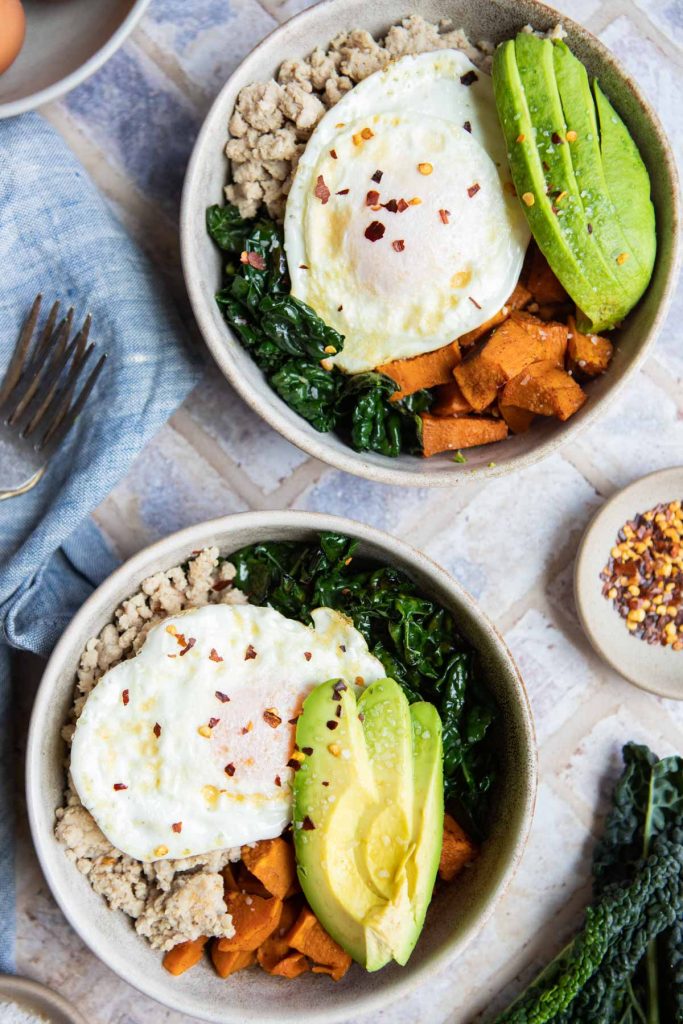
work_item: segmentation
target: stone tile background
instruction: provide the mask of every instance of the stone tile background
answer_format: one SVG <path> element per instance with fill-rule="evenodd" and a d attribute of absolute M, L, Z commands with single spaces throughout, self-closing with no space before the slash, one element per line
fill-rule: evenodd
<path fill-rule="evenodd" d="M 373 1017 L 380 1024 L 462 1024 L 502 1004 L 566 938 L 579 921 L 588 890 L 590 851 L 619 761 L 619 746 L 630 737 L 646 741 L 662 754 L 683 749 L 683 706 L 654 699 L 630 687 L 595 657 L 581 634 L 572 601 L 571 568 L 577 541 L 594 509 L 612 492 L 648 470 L 680 461 L 683 444 L 683 337 L 680 293 L 654 353 L 614 408 L 571 448 L 519 476 L 432 493 L 369 485 L 306 457 L 270 430 L 243 404 L 208 361 L 204 381 L 140 456 L 129 474 L 97 511 L 96 518 L 124 558 L 166 533 L 203 519 L 243 509 L 291 507 L 347 513 L 398 534 L 431 553 L 473 593 L 504 632 L 525 677 L 537 720 L 542 781 L 531 841 L 520 872 L 498 912 L 461 959 L 412 998 Z M 302 0 L 155 0 L 131 40 L 97 75 L 43 113 L 60 130 L 126 224 L 173 285 L 179 282 L 176 227 L 183 172 L 199 125 L 219 85 L 260 38 L 307 3 Z M 54 986 L 79 1004 L 91 1024 L 180 1024 L 181 1017 L 138 995 L 93 958 L 62 919 L 42 880 L 25 829 L 19 865 L 19 970 Z M 562 0 L 562 9 L 586 23 L 618 54 L 658 109 L 679 156 L 683 150 L 683 123 L 678 109 L 683 88 L 683 10 L 679 0 Z M 496 521 L 507 527 L 496 543 Z"/>

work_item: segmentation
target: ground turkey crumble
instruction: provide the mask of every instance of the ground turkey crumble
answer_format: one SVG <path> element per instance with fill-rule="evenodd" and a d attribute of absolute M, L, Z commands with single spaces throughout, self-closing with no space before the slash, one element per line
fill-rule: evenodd
<path fill-rule="evenodd" d="M 488 73 L 494 46 L 487 42 L 471 43 L 465 33 L 448 22 L 433 25 L 414 13 L 390 29 L 378 43 L 366 30 L 357 29 L 338 35 L 325 50 L 318 46 L 306 60 L 285 60 L 279 68 L 277 79 L 251 84 L 241 90 L 229 124 L 230 138 L 225 149 L 231 164 L 232 182 L 225 187 L 226 199 L 237 206 L 243 218 L 252 218 L 264 204 L 271 218 L 282 222 L 286 203 L 299 159 L 311 134 L 326 111 L 357 83 L 398 57 L 446 48 L 462 50 L 476 66 Z"/>
<path fill-rule="evenodd" d="M 66 847 L 66 854 L 113 910 L 121 910 L 135 920 L 136 932 L 145 937 L 155 949 L 168 950 L 180 942 L 206 936 L 230 937 L 235 932 L 224 902 L 222 870 L 228 862 L 240 860 L 239 847 L 183 859 L 141 863 L 113 847 L 79 799 L 69 775 L 64 806 L 56 812 L 55 836 Z M 112 622 L 86 644 L 80 660 L 71 717 L 61 733 L 70 746 L 77 721 L 89 693 L 110 667 L 137 654 L 152 626 L 185 609 L 200 607 L 212 603 L 238 604 L 247 602 L 245 595 L 231 584 L 236 571 L 231 563 L 219 560 L 217 547 L 196 552 L 185 566 L 177 566 L 143 580 L 140 591 L 117 608 Z"/>

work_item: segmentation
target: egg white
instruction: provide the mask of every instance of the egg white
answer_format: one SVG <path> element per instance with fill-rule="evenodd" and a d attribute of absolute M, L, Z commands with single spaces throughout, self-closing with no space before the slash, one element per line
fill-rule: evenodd
<path fill-rule="evenodd" d="M 71 775 L 79 797 L 115 848 L 141 861 L 184 857 L 279 836 L 291 819 L 291 768 L 286 767 L 294 746 L 294 719 L 306 695 L 317 684 L 332 677 L 368 683 L 385 675 L 382 665 L 369 651 L 363 637 L 342 614 L 323 608 L 314 611 L 312 628 L 290 619 L 268 607 L 216 605 L 203 607 L 167 619 L 151 630 L 137 656 L 107 671 L 89 696 L 75 730 L 71 756 Z"/>
<path fill-rule="evenodd" d="M 511 184 L 489 76 L 477 71 L 461 51 L 447 50 L 401 58 L 353 87 L 322 119 L 304 150 L 288 199 L 285 218 L 285 243 L 293 294 L 313 307 L 325 321 L 345 335 L 344 350 L 330 358 L 341 368 L 354 374 L 395 359 L 430 351 L 477 327 L 501 308 L 518 279 L 529 237 L 526 221 Z M 367 206 L 367 193 L 377 190 L 380 204 L 398 198 L 422 200 L 400 214 Z M 374 219 L 385 226 L 384 237 L 372 243 L 364 235 Z M 324 203 L 315 189 L 321 178 L 331 195 Z M 434 168 L 428 176 L 419 172 L 418 165 L 428 163 Z M 466 86 L 460 79 L 472 71 L 478 77 Z M 394 241 L 406 244 L 400 253 L 392 246 Z M 371 177 L 379 169 L 382 173 L 380 183 Z M 467 192 L 474 184 L 480 187 L 473 196 Z M 448 211 L 447 224 L 442 221 L 440 211 Z M 364 128 L 371 136 L 358 140 Z"/>

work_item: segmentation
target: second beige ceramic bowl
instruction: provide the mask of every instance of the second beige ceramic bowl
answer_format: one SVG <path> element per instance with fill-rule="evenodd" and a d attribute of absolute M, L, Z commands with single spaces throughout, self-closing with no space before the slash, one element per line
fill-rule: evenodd
<path fill-rule="evenodd" d="M 67 628 L 48 663 L 34 707 L 27 750 L 27 793 L 32 836 L 47 881 L 65 916 L 96 955 L 125 980 L 165 1005 L 188 1015 L 219 1024 L 331 1024 L 377 1009 L 405 994 L 459 954 L 493 910 L 514 873 L 526 842 L 535 800 L 537 766 L 531 714 L 522 680 L 502 639 L 469 596 L 442 569 L 415 550 L 385 534 L 350 520 L 302 512 L 260 512 L 233 516 L 198 525 L 167 538 L 135 556 L 98 588 Z M 251 969 L 222 982 L 207 963 L 173 979 L 162 967 L 161 956 L 136 934 L 128 917 L 108 910 L 54 839 L 55 810 L 62 804 L 64 783 L 64 747 L 59 735 L 71 704 L 78 659 L 87 639 L 101 631 L 123 599 L 135 592 L 146 575 L 182 563 L 193 550 L 215 544 L 225 555 L 255 541 L 312 538 L 320 530 L 335 530 L 360 538 L 359 556 L 368 556 L 405 570 L 424 591 L 452 611 L 463 634 L 480 652 L 483 675 L 500 709 L 497 743 L 501 762 L 490 833 L 475 864 L 454 883 L 440 889 L 431 906 L 425 929 L 406 968 L 391 966 L 371 975 L 354 966 L 339 984 L 310 974 L 292 983 Z"/>
<path fill-rule="evenodd" d="M 181 210 L 181 252 L 186 283 L 197 323 L 217 364 L 244 399 L 277 431 L 306 452 L 342 470 L 384 483 L 420 486 L 452 485 L 475 474 L 477 479 L 509 473 L 539 460 L 570 439 L 603 412 L 606 405 L 638 367 L 661 325 L 676 278 L 678 235 L 678 183 L 673 156 L 661 124 L 632 79 L 598 39 L 575 22 L 535 0 L 423 0 L 418 4 L 403 0 L 327 0 L 284 24 L 257 46 L 228 81 L 210 110 L 197 140 L 186 177 Z M 205 211 L 209 205 L 221 202 L 229 168 L 224 154 L 228 122 L 241 87 L 273 76 L 284 59 L 306 56 L 317 44 L 325 48 L 338 33 L 359 26 L 378 36 L 414 10 L 433 23 L 449 18 L 455 26 L 464 28 L 472 40 L 503 41 L 529 23 L 543 31 L 563 22 L 569 45 L 600 83 L 634 135 L 649 171 L 657 217 L 658 251 L 654 275 L 646 295 L 618 334 L 616 354 L 608 373 L 588 386 L 589 402 L 565 424 L 550 419 L 535 424 L 529 433 L 512 437 L 503 442 L 468 451 L 466 465 L 455 464 L 448 454 L 426 459 L 405 454 L 394 460 L 376 454 L 355 452 L 334 434 L 319 434 L 278 397 L 222 318 L 213 296 L 220 285 L 221 257 L 205 231 Z"/>

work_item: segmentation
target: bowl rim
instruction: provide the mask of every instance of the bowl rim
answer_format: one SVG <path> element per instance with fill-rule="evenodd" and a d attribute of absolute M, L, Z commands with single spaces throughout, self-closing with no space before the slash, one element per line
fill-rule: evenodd
<path fill-rule="evenodd" d="M 671 231 L 672 255 L 659 304 L 647 332 L 630 364 L 599 399 L 582 410 L 581 414 L 562 424 L 557 433 L 499 466 L 494 462 L 469 469 L 455 464 L 449 469 L 429 470 L 427 466 L 413 471 L 392 466 L 387 456 L 382 463 L 367 460 L 365 453 L 356 452 L 350 447 L 340 452 L 326 444 L 326 434 L 315 434 L 303 418 L 300 425 L 289 421 L 282 402 L 274 392 L 267 397 L 252 389 L 241 373 L 231 347 L 241 344 L 226 323 L 217 331 L 208 312 L 208 304 L 213 301 L 199 274 L 193 270 L 193 236 L 195 225 L 192 200 L 200 173 L 205 146 L 213 121 L 224 102 L 224 97 L 247 62 L 273 45 L 281 33 L 295 25 L 303 32 L 307 24 L 316 20 L 320 12 L 343 7 L 346 0 L 323 0 L 277 26 L 248 53 L 222 86 L 207 112 L 195 142 L 183 183 L 180 212 L 180 251 L 182 271 L 192 310 L 202 338 L 222 373 L 246 403 L 280 435 L 306 453 L 332 467 L 378 483 L 418 487 L 446 487 L 469 481 L 497 478 L 537 463 L 557 450 L 603 414 L 625 385 L 636 373 L 653 347 L 669 308 L 678 277 L 680 260 L 680 188 L 676 163 L 667 134 L 656 112 L 624 65 L 600 39 L 577 21 L 538 0 L 530 0 L 545 16 L 554 17 L 572 32 L 588 37 L 600 60 L 613 65 L 621 81 L 654 129 L 662 147 L 671 200 Z"/>
<path fill-rule="evenodd" d="M 267 510 L 223 516 L 175 532 L 134 554 L 97 587 L 66 627 L 45 667 L 31 713 L 26 754 L 26 799 L 31 834 L 42 872 L 53 896 L 72 928 L 90 950 L 124 981 L 166 1006 L 196 1017 L 198 1012 L 181 992 L 175 993 L 171 986 L 160 995 L 154 982 L 145 985 L 144 977 L 133 980 L 126 971 L 129 961 L 117 963 L 95 929 L 91 931 L 87 916 L 80 908 L 80 902 L 59 886 L 52 867 L 57 855 L 63 855 L 42 830 L 39 808 L 44 804 L 41 784 L 43 723 L 48 716 L 53 691 L 81 628 L 81 622 L 104 605 L 115 607 L 110 595 L 125 581 L 140 581 L 152 559 L 162 565 L 167 554 L 181 546 L 193 551 L 207 537 L 244 528 L 263 533 L 295 524 L 301 532 L 331 530 L 345 533 L 384 550 L 389 560 L 396 552 L 402 561 L 444 589 L 455 605 L 464 605 L 473 610 L 491 638 L 498 657 L 506 663 L 515 686 L 510 692 L 519 709 L 519 728 L 527 759 L 524 769 L 519 829 L 504 869 L 485 901 L 483 910 L 464 933 L 428 955 L 421 966 L 396 980 L 388 991 L 379 989 L 362 997 L 352 1011 L 362 1014 L 385 1007 L 407 994 L 461 954 L 490 917 L 515 876 L 528 841 L 535 808 L 538 785 L 538 754 L 534 721 L 524 681 L 508 647 L 497 628 L 461 584 L 423 552 L 377 528 L 340 516 L 296 510 L 274 511 Z M 308 1020 L 313 1024 L 347 1021 L 350 1008 L 342 1005 L 317 1016 L 315 1009 Z M 217 1016 L 199 1018 L 221 1024 L 245 1024 L 245 1018 L 232 1016 L 225 1005 Z M 289 1017 L 278 1008 L 277 1016 L 267 1018 L 285 1024 L 296 1024 L 302 1017 Z"/>
<path fill-rule="evenodd" d="M 0 119 L 10 118 L 35 109 L 59 98 L 79 85 L 103 66 L 120 47 L 135 27 L 152 0 L 134 0 L 128 13 L 106 42 L 79 67 L 53 84 L 22 98 L 4 103 L 0 102 Z"/>

